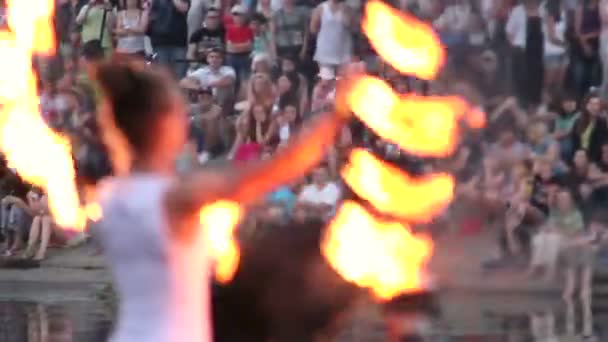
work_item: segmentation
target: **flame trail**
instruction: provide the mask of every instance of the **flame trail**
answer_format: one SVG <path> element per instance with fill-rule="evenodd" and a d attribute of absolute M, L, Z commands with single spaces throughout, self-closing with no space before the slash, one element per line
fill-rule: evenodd
<path fill-rule="evenodd" d="M 43 188 L 48 194 L 50 210 L 56 223 L 62 226 L 80 230 L 84 229 L 88 214 L 80 205 L 75 183 L 75 174 L 69 141 L 51 130 L 40 117 L 37 79 L 32 69 L 32 58 L 33 54 L 50 55 L 54 53 L 55 43 L 52 22 L 54 0 L 8 0 L 8 22 L 10 31 L 0 31 L 0 148 L 5 155 L 10 165 L 15 168 L 23 179 Z"/>
<path fill-rule="evenodd" d="M 233 277 L 238 267 L 240 255 L 240 251 L 234 236 L 235 229 L 242 216 L 242 210 L 239 204 L 231 201 L 218 201 L 202 208 L 200 212 L 200 223 L 205 230 L 209 251 L 209 257 L 215 262 L 216 279 L 223 283 L 229 282 Z"/>
<path fill-rule="evenodd" d="M 423 277 L 421 273 L 432 252 L 432 242 L 426 238 L 412 235 L 408 227 L 399 223 L 382 221 L 375 218 L 363 208 L 354 202 L 344 202 L 331 224 L 322 243 L 322 250 L 325 255 L 330 256 L 329 261 L 332 266 L 345 279 L 365 288 L 370 288 L 376 296 L 385 300 L 400 294 L 421 289 L 423 285 Z"/>
<path fill-rule="evenodd" d="M 359 205 L 349 201 L 344 203 L 329 226 L 322 244 L 322 252 L 330 264 L 344 279 L 371 290 L 379 299 L 389 299 L 397 295 L 421 290 L 425 287 L 421 274 L 432 252 L 432 241 L 424 237 L 411 235 L 408 226 L 395 221 L 379 220 Z M 457 147 L 460 121 L 464 121 L 473 128 L 481 128 L 485 122 L 484 114 L 473 108 L 459 97 L 425 97 L 414 95 L 399 96 L 382 80 L 368 76 L 356 76 L 342 97 L 356 116 L 381 137 L 395 144 L 411 154 L 423 156 L 448 156 Z M 359 196 L 367 200 L 379 211 L 390 216 L 417 222 L 428 222 L 450 203 L 453 195 L 454 179 L 448 174 L 437 174 L 415 179 L 398 169 L 380 161 L 367 151 L 356 149 L 350 152 L 349 163 L 340 171 L 344 180 Z M 445 52 L 433 30 L 427 25 L 408 15 L 399 13 L 381 2 L 373 0 L 367 3 L 363 30 L 380 56 L 402 73 L 412 74 L 427 80 L 434 78 L 445 59 Z"/>
<path fill-rule="evenodd" d="M 342 169 L 341 174 L 348 185 L 360 196 L 368 200 L 381 212 L 414 222 L 428 222 L 451 202 L 454 188 L 454 179 L 448 174 L 436 174 L 418 179 L 413 179 L 399 169 L 389 165 L 379 160 L 366 150 L 357 149 L 351 152 L 349 163 Z"/>

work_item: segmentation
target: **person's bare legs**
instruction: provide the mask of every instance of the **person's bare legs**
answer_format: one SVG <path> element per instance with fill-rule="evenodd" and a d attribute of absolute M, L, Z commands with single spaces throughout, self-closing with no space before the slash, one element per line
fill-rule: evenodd
<path fill-rule="evenodd" d="M 43 260 L 45 258 L 52 231 L 53 222 L 51 217 L 47 215 L 42 217 L 41 231 L 40 244 L 38 251 L 34 257 L 34 260 L 39 261 Z"/>
<path fill-rule="evenodd" d="M 39 237 L 41 228 L 41 217 L 36 215 L 33 219 L 30 230 L 27 246 L 23 254 L 23 258 L 30 258 L 33 253 L 34 249 Z"/>
<path fill-rule="evenodd" d="M 565 271 L 565 285 L 562 297 L 563 297 L 564 300 L 568 301 L 572 300 L 576 286 L 576 269 L 572 267 L 568 267 Z"/>

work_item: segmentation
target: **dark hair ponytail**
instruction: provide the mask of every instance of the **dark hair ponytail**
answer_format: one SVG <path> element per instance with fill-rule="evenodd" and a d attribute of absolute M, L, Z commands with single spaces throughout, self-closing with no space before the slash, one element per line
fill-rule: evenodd
<path fill-rule="evenodd" d="M 154 125 L 158 118 L 169 110 L 172 103 L 169 79 L 160 73 L 152 70 L 138 69 L 132 65 L 115 63 L 100 65 L 97 74 L 97 79 L 103 90 L 104 95 L 108 101 L 114 123 L 121 132 L 136 153 L 144 152 L 153 136 L 150 132 L 150 125 Z"/>

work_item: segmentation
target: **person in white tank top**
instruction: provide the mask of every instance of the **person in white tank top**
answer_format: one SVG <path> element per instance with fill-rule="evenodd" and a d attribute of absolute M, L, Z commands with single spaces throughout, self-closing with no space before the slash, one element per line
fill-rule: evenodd
<path fill-rule="evenodd" d="M 313 12 L 311 20 L 311 32 L 317 34 L 317 38 L 316 51 L 313 59 L 319 64 L 320 68 L 331 68 L 335 70 L 337 67 L 352 60 L 353 47 L 352 44 L 352 35 L 353 15 L 352 11 L 344 1 L 334 0 L 327 0 L 319 5 Z"/>
<path fill-rule="evenodd" d="M 241 167 L 200 171 L 181 178 L 175 175 L 174 162 L 186 142 L 188 119 L 184 102 L 177 86 L 165 75 L 153 69 L 143 69 L 124 64 L 105 64 L 97 72 L 97 79 L 105 95 L 102 100 L 99 120 L 102 136 L 109 149 L 116 176 L 99 189 L 99 198 L 104 218 L 99 222 L 98 235 L 114 277 L 120 301 L 118 324 L 111 338 L 111 342 L 212 342 L 209 287 L 211 271 L 207 261 L 202 230 L 210 227 L 199 227 L 198 213 L 201 207 L 221 199 L 247 204 L 282 185 L 299 178 L 318 163 L 333 141 L 341 125 L 349 116 L 344 113 L 319 115 L 313 122 L 303 127 L 273 159 L 251 163 Z"/>
<path fill-rule="evenodd" d="M 145 33 L 148 23 L 148 9 L 142 11 L 141 0 L 123 0 L 122 3 L 124 9 L 118 12 L 114 33 L 118 36 L 116 51 L 123 54 L 145 54 Z"/>
<path fill-rule="evenodd" d="M 565 36 L 568 24 L 567 21 L 567 13 L 562 4 L 562 0 L 547 0 L 541 4 L 541 16 L 543 20 L 544 52 L 544 64 L 545 68 L 544 81 L 545 90 L 548 91 L 552 87 L 560 90 L 563 85 L 566 71 L 568 64 L 567 44 Z"/>

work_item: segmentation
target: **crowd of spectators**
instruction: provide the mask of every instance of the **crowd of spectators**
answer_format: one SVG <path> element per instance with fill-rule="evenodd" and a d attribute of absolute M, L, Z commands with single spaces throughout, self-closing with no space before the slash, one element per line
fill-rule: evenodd
<path fill-rule="evenodd" d="M 488 229 L 497 233 L 496 258 L 482 265 L 486 270 L 524 264 L 532 276 L 542 269 L 549 279 L 564 269 L 568 279 L 564 296 L 572 296 L 577 280 L 587 289 L 602 240 L 608 201 L 608 118 L 605 104 L 608 99 L 608 0 L 398 0 L 391 5 L 418 16 L 436 29 L 449 54 L 446 70 L 435 82 L 424 82 L 398 73 L 382 62 L 359 30 L 364 2 L 353 0 L 300 1 L 296 0 L 89 0 L 57 0 L 55 24 L 59 51 L 57 58 L 39 60 L 41 111 L 48 124 L 72 138 L 75 162 L 83 185 L 110 173 L 108 159 L 97 133 L 95 115 L 98 91 L 89 76 L 96 63 L 112 55 L 165 65 L 172 72 L 190 103 L 191 137 L 177 166 L 182 172 L 217 163 L 238 163 L 268 157 L 283 146 L 302 121 L 333 107 L 336 82 L 345 63 L 362 62 L 370 72 L 385 79 L 400 93 L 440 94 L 459 93 L 478 103 L 488 115 L 488 125 L 482 132 L 467 132 L 455 155 L 447 160 L 417 159 L 378 137 L 355 121 L 343 129 L 327 158 L 308 178 L 279 188 L 256 206 L 244 226 L 261 226 L 259 222 L 332 216 L 341 198 L 352 195 L 339 181 L 339 168 L 351 146 L 362 146 L 417 175 L 444 169 L 457 176 L 456 201 L 432 225 L 452 227 L 466 234 Z M 18 188 L 9 169 L 2 181 L 14 185 L 2 187 L 2 229 L 8 253 L 21 249 L 21 243 L 27 241 L 26 255 L 32 254 L 38 239 L 42 242 L 34 258 L 43 259 L 50 235 L 61 235 L 54 229 L 39 191 Z"/>

